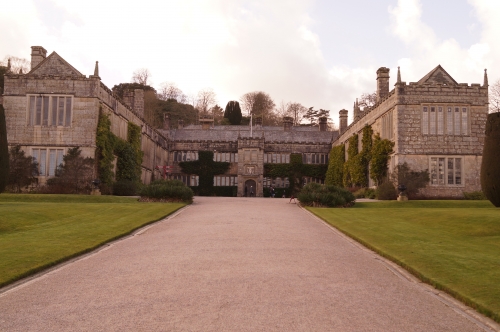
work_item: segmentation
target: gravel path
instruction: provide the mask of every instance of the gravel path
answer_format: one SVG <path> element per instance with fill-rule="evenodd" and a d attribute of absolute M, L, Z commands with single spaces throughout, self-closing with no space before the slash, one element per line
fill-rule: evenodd
<path fill-rule="evenodd" d="M 496 325 L 486 325 L 490 322 L 447 297 L 437 296 L 439 292 L 416 281 L 398 268 L 350 240 L 286 199 L 244 198 L 209 198 L 195 197 L 195 203 L 175 216 L 152 226 L 131 237 L 116 242 L 90 255 L 0 293 L 0 331 L 493 331 Z"/>

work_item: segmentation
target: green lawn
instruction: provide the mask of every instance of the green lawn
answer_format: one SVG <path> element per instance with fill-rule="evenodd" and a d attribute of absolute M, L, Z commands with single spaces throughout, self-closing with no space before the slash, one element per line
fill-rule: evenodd
<path fill-rule="evenodd" d="M 159 220 L 186 205 L 181 203 L 139 203 L 135 198 L 106 196 L 54 195 L 22 195 L 0 194 L 0 287 L 63 261 L 94 249 L 105 243 L 130 233 L 136 229 L 149 223 Z"/>
<path fill-rule="evenodd" d="M 382 255 L 396 262 L 426 282 L 444 290 L 500 323 L 500 209 L 496 208 L 488 201 L 421 201 L 393 202 L 356 203 L 354 207 L 345 209 L 307 208 L 312 212 L 341 231 Z"/>

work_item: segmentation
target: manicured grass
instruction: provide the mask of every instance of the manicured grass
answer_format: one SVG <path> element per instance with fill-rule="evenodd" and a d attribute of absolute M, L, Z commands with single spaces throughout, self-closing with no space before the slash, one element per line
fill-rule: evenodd
<path fill-rule="evenodd" d="M 159 220 L 184 206 L 184 203 L 139 203 L 135 198 L 106 196 L 54 195 L 22 195 L 0 194 L 0 287 L 63 261 L 92 250 L 105 243 L 128 234 L 149 223 Z"/>
<path fill-rule="evenodd" d="M 495 207 L 488 201 L 421 201 L 393 202 L 357 203 L 353 208 L 343 209 L 307 208 L 312 212 L 341 231 L 382 255 L 398 263 L 424 281 L 447 292 L 500 323 L 500 209 Z"/>

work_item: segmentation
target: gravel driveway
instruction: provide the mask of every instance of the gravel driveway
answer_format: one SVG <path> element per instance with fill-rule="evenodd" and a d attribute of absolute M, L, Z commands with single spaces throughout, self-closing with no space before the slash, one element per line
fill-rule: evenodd
<path fill-rule="evenodd" d="M 440 296 L 438 291 L 420 283 L 397 267 L 342 235 L 286 199 L 254 198 L 214 198 L 196 197 L 194 204 L 172 217 L 144 229 L 135 235 L 116 242 L 82 258 L 0 293 L 0 331 L 490 331 L 499 327 L 445 296 Z"/>

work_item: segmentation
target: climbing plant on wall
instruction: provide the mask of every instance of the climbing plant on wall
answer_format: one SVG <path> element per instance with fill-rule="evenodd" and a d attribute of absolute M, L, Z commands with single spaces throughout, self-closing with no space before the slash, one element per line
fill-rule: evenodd
<path fill-rule="evenodd" d="M 387 164 L 390 157 L 390 155 L 393 151 L 394 142 L 386 139 L 381 139 L 379 133 L 374 137 L 372 149 L 370 167 L 370 177 L 379 185 L 387 175 L 388 168 Z"/>
<path fill-rule="evenodd" d="M 264 176 L 272 178 L 289 178 L 290 190 L 294 192 L 301 188 L 303 183 L 303 177 L 311 177 L 321 179 L 325 179 L 325 177 L 328 165 L 319 165 L 303 164 L 302 158 L 302 154 L 291 154 L 289 163 L 271 164 L 273 163 L 264 164 Z"/>
<path fill-rule="evenodd" d="M 194 174 L 199 176 L 198 194 L 202 196 L 209 196 L 214 194 L 213 179 L 215 175 L 224 174 L 230 167 L 230 162 L 213 162 L 213 151 L 198 151 L 198 160 L 194 161 L 180 162 L 179 165 L 183 173 L 191 175 Z"/>
<path fill-rule="evenodd" d="M 343 171 L 345 160 L 345 145 L 341 144 L 343 145 L 334 146 L 330 152 L 328 169 L 326 173 L 325 182 L 326 185 L 332 185 L 340 187 L 343 187 Z"/>
<path fill-rule="evenodd" d="M 352 172 L 354 172 L 355 164 L 356 163 L 355 158 L 358 154 L 358 134 L 354 134 L 348 141 L 347 156 L 347 160 L 344 164 L 343 171 L 343 181 L 344 187 L 352 187 L 354 184 Z"/>
<path fill-rule="evenodd" d="M 128 124 L 127 141 L 123 140 L 119 138 L 111 132 L 111 122 L 108 115 L 103 112 L 101 107 L 97 128 L 96 142 L 97 148 L 98 172 L 100 181 L 104 185 L 109 187 L 112 185 L 114 176 L 113 171 L 113 162 L 116 154 L 117 158 L 117 166 L 116 181 L 125 180 L 139 182 L 141 177 L 141 169 L 143 154 L 141 147 L 141 136 L 140 127 L 130 122 Z"/>

